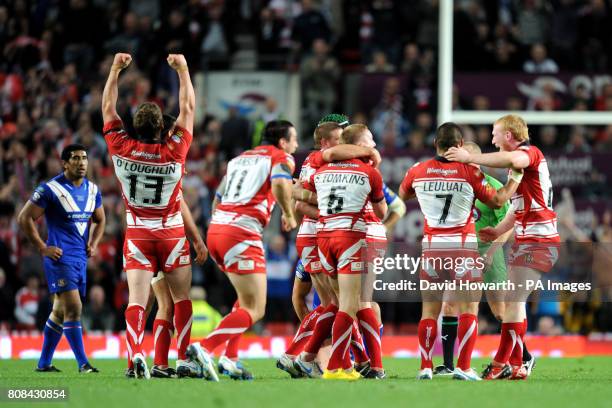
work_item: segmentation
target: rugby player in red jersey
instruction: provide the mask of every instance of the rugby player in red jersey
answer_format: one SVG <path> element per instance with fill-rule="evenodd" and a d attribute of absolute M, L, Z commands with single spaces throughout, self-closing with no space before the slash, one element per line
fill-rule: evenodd
<path fill-rule="evenodd" d="M 188 354 L 201 363 L 208 379 L 219 381 L 210 354 L 219 346 L 238 337 L 264 316 L 266 301 L 266 268 L 262 238 L 263 230 L 269 221 L 274 204 L 278 202 L 282 211 L 282 229 L 288 231 L 298 227 L 291 200 L 294 163 L 292 155 L 298 147 L 296 130 L 290 122 L 282 120 L 268 122 L 264 130 L 262 145 L 243 153 L 228 163 L 227 173 L 218 189 L 207 237 L 210 255 L 220 268 L 227 276 L 237 292 L 238 301 L 232 312 L 225 317 L 216 329 L 200 342 L 189 345 Z M 227 369 L 230 376 L 237 379 L 251 379 L 252 375 L 236 362 Z"/>
<path fill-rule="evenodd" d="M 499 208 L 517 190 L 522 174 L 515 171 L 506 185 L 497 191 L 486 182 L 480 170 L 467 164 L 452 162 L 443 156 L 449 148 L 464 145 L 460 128 L 455 123 L 445 123 L 437 129 L 435 143 L 437 154 L 435 158 L 416 164 L 408 171 L 400 186 L 399 196 L 405 200 L 415 196 L 425 217 L 424 234 L 422 243 L 423 259 L 420 277 L 422 281 L 437 283 L 452 281 L 481 281 L 483 264 L 479 265 L 475 227 L 473 219 L 473 206 L 476 199 L 493 208 Z M 418 327 L 419 347 L 421 355 L 421 367 L 417 379 L 432 379 L 433 360 L 432 355 L 437 333 L 437 321 L 442 305 L 443 288 L 423 290 L 422 317 Z M 458 362 L 453 377 L 460 380 L 480 380 L 479 376 L 471 367 L 471 356 L 477 335 L 477 317 L 478 303 L 467 293 L 457 299 L 458 308 L 461 315 L 458 328 L 460 348 Z"/>
<path fill-rule="evenodd" d="M 167 59 L 168 64 L 177 72 L 179 79 L 179 113 L 172 136 L 166 140 L 162 139 L 163 119 L 160 108 L 154 103 L 146 102 L 140 105 L 134 114 L 133 124 L 137 137 L 133 138 L 128 135 L 116 110 L 118 94 L 118 79 L 120 72 L 131 63 L 131 55 L 120 53 L 115 55 L 103 93 L 102 110 L 104 125 L 104 135 L 121 189 L 126 209 L 127 228 L 124 244 L 124 262 L 129 288 L 129 302 L 125 314 L 127 331 L 126 335 L 129 357 L 133 361 L 136 378 L 151 378 L 142 350 L 145 322 L 144 317 L 153 274 L 160 270 L 164 272 L 171 291 L 174 304 L 174 321 L 178 336 L 177 342 L 179 357 L 177 368 L 182 364 L 188 364 L 186 350 L 189 343 L 192 318 L 192 306 L 189 294 L 191 283 L 191 270 L 189 248 L 181 214 L 181 184 L 186 156 L 191 144 L 195 109 L 195 95 L 185 57 L 179 54 L 170 54 Z"/>
<path fill-rule="evenodd" d="M 518 115 L 505 115 L 494 123 L 492 134 L 492 142 L 500 151 L 495 153 L 479 154 L 471 153 L 461 148 L 449 149 L 445 156 L 450 160 L 466 163 L 473 163 L 489 167 L 516 169 L 524 171 L 523 181 L 512 198 L 512 204 L 514 211 L 494 228 L 483 228 L 480 233 L 482 241 L 492 241 L 502 234 L 514 227 L 515 241 L 509 260 L 509 280 L 526 287 L 525 280 L 538 281 L 541 275 L 551 270 L 558 257 L 559 238 L 556 214 L 553 209 L 553 190 L 546 159 L 538 148 L 530 144 L 527 123 Z M 515 292 L 506 297 L 506 307 L 504 312 L 501 337 L 498 351 L 492 362 L 483 373 L 483 379 L 498 379 L 508 377 L 515 379 L 526 379 L 528 369 L 522 365 L 523 351 L 523 340 L 527 325 L 525 303 L 531 290 L 518 288 Z"/>
<path fill-rule="evenodd" d="M 331 281 L 338 298 L 338 310 L 335 316 L 332 328 L 332 343 L 331 356 L 323 378 L 352 380 L 360 378 L 360 374 L 353 368 L 348 351 L 355 325 L 355 319 L 360 308 L 361 280 L 366 268 L 366 222 L 363 213 L 368 202 L 372 203 L 374 213 L 380 218 L 384 218 L 387 208 L 382 189 L 383 184 L 381 175 L 375 168 L 359 159 L 352 159 L 325 164 L 318 169 L 305 187 L 316 193 L 319 211 L 317 226 L 317 244 L 320 260 L 325 272 L 333 278 Z M 363 125 L 351 125 L 342 132 L 343 143 L 357 145 L 364 139 L 374 147 L 371 132 Z M 312 368 L 305 364 L 312 353 L 304 353 L 295 361 L 302 371 L 308 372 Z"/>

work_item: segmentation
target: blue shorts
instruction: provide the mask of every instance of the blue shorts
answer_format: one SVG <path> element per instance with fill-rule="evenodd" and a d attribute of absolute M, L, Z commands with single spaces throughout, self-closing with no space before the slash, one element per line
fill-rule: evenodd
<path fill-rule="evenodd" d="M 69 263 L 57 262 L 45 257 L 44 262 L 44 268 L 50 294 L 51 293 L 60 293 L 78 289 L 81 297 L 85 297 L 86 289 L 87 263 L 82 261 L 74 261 Z"/>

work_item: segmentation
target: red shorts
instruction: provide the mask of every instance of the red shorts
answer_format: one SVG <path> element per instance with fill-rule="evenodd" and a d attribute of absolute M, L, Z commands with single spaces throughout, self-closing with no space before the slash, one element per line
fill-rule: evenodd
<path fill-rule="evenodd" d="M 421 262 L 420 279 L 430 282 L 442 282 L 450 280 L 477 282 L 483 281 L 483 274 L 484 262 L 477 250 L 463 248 L 451 249 L 447 247 L 445 249 L 431 251 L 427 250 L 423 251 Z"/>
<path fill-rule="evenodd" d="M 510 250 L 508 262 L 510 266 L 530 268 L 538 271 L 542 273 L 547 273 L 552 269 L 559 257 L 559 243 L 515 243 Z"/>
<path fill-rule="evenodd" d="M 266 273 L 266 267 L 263 244 L 261 238 L 254 234 L 250 234 L 239 228 L 225 225 L 212 224 L 208 230 L 207 239 L 208 250 L 211 257 L 223 272 L 228 273 L 246 274 L 257 273 Z"/>
<path fill-rule="evenodd" d="M 323 272 L 323 268 L 320 261 L 316 237 L 310 237 L 298 236 L 296 239 L 296 249 L 306 272 L 310 274 L 317 274 Z"/>
<path fill-rule="evenodd" d="M 189 243 L 185 237 L 181 238 L 159 240 L 141 239 L 125 239 L 123 250 L 124 270 L 146 270 L 155 273 L 159 271 L 165 272 L 169 272 L 180 267 L 191 265 Z"/>
<path fill-rule="evenodd" d="M 342 274 L 360 274 L 365 272 L 365 234 L 351 232 L 341 235 L 336 234 L 333 236 L 317 236 L 317 243 L 320 260 L 325 272 L 329 275 Z"/>

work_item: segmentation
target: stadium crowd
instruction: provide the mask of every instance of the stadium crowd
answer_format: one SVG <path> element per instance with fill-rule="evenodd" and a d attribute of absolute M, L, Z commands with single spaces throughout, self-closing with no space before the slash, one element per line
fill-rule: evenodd
<path fill-rule="evenodd" d="M 387 74 L 381 99 L 371 110 L 351 112 L 352 122 L 369 123 L 382 149 L 431 150 L 435 127 L 436 56 L 438 13 L 436 0 L 394 1 L 231 0 L 219 1 L 107 1 L 91 0 L 39 1 L 0 1 L 0 237 L 0 329 L 38 329 L 49 310 L 40 257 L 19 231 L 14 217 L 38 183 L 62 171 L 58 152 L 68 143 L 81 143 L 89 148 L 90 178 L 100 186 L 108 224 L 98 254 L 89 261 L 88 296 L 83 325 L 90 330 L 121 330 L 127 299 L 127 284 L 122 269 L 121 244 L 124 231 L 124 209 L 102 136 L 101 102 L 104 79 L 116 51 L 131 52 L 137 65 L 121 77 L 118 110 L 128 129 L 134 109 L 147 99 L 157 102 L 165 112 L 176 113 L 178 81 L 163 60 L 168 53 L 177 50 L 184 53 L 195 71 L 233 68 L 249 37 L 254 41 L 256 68 L 300 72 L 303 86 L 303 139 L 308 140 L 309 127 L 324 113 L 340 108 L 342 94 L 341 73 Z M 607 72 L 612 65 L 612 10 L 608 1 L 534 0 L 497 2 L 467 0 L 455 2 L 455 62 L 457 71 L 523 71 L 529 73 L 555 73 L 559 71 Z M 183 186 L 184 196 L 203 235 L 209 222 L 211 201 L 229 160 L 257 140 L 258 123 L 231 111 L 227 118 L 207 115 L 195 130 Z M 589 152 L 594 151 L 612 153 L 612 125 L 605 127 L 532 127 L 534 140 L 544 151 Z M 531 104 L 516 97 L 507 101 L 508 109 L 569 110 L 612 110 L 612 83 L 603 87 L 600 94 L 580 86 L 565 95 L 548 88 Z M 290 298 L 294 255 L 291 237 L 278 233 L 269 239 L 268 259 L 286 270 L 271 287 L 268 320 L 291 321 Z M 571 301 L 545 314 L 541 332 L 612 330 L 611 322 L 602 327 L 603 305 L 594 300 L 574 309 Z M 209 302 L 225 314 L 236 296 L 210 260 L 202 268 L 194 264 L 194 285 L 206 287 Z M 485 110 L 491 105 L 486 95 L 467 100 L 456 87 L 453 100 L 455 108 Z M 597 230 L 589 240 L 611 242 L 612 218 L 609 211 L 596 218 Z M 467 138 L 490 149 L 490 127 L 465 127 Z M 284 114 L 273 99 L 267 101 L 268 121 Z M 572 227 L 570 215 L 564 222 Z"/>

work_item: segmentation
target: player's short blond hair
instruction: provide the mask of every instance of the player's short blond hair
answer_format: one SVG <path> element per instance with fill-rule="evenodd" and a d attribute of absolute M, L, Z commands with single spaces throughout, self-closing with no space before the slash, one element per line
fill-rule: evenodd
<path fill-rule="evenodd" d="M 520 116 L 511 114 L 510 115 L 506 115 L 498 119 L 494 124 L 499 124 L 503 127 L 504 131 L 509 131 L 513 136 L 516 141 L 522 142 L 529 141 L 529 135 L 528 128 L 526 123 Z"/>
<path fill-rule="evenodd" d="M 336 122 L 330 122 L 324 122 L 318 125 L 314 133 L 314 145 L 316 149 L 321 148 L 321 140 L 325 139 L 326 140 L 330 139 L 333 131 L 338 129 L 342 130 L 342 126 Z"/>
<path fill-rule="evenodd" d="M 360 139 L 367 130 L 368 132 L 368 126 L 361 124 L 353 124 L 348 126 L 343 130 L 341 138 L 341 142 L 344 144 L 356 144 Z"/>

